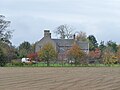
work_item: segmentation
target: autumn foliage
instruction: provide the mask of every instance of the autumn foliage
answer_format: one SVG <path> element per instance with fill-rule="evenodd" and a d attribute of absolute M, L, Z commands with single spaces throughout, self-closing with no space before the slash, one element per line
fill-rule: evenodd
<path fill-rule="evenodd" d="M 80 46 L 76 45 L 78 44 L 73 44 L 73 45 L 68 52 L 68 56 L 73 58 L 75 61 L 75 65 L 80 62 L 81 58 L 86 54 L 81 50 Z"/>
<path fill-rule="evenodd" d="M 57 53 L 51 43 L 48 43 L 44 45 L 39 52 L 38 55 L 40 59 L 45 61 L 46 63 L 47 61 L 47 66 L 49 66 L 50 62 L 50 60 L 52 60 L 56 59 L 57 55 Z"/>
<path fill-rule="evenodd" d="M 32 54 L 29 54 L 26 56 L 32 60 L 35 60 L 38 56 L 38 54 L 36 53 L 30 53 Z"/>
<path fill-rule="evenodd" d="M 98 58 L 96 59 L 100 58 L 101 54 L 101 50 L 97 48 L 94 50 L 89 52 L 89 57 L 94 58 Z"/>

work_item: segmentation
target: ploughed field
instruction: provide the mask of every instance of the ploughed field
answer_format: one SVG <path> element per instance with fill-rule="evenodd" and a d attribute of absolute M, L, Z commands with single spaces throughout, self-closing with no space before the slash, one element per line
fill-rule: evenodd
<path fill-rule="evenodd" d="M 114 67 L 76 67 L 56 67 L 34 67 L 36 68 L 30 67 L 3 67 L 5 68 L 0 67 L 0 90 L 120 90 L 120 68 Z"/>

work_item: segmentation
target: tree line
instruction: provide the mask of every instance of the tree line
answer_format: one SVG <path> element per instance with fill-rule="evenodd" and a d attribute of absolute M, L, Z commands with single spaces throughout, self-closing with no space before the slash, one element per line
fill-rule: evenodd
<path fill-rule="evenodd" d="M 73 38 L 74 34 L 76 34 L 75 39 L 75 40 L 79 41 L 83 41 L 89 42 L 89 51 L 90 51 L 88 55 L 81 51 L 80 47 L 75 44 L 73 44 L 73 45 L 69 51 L 68 54 L 70 56 L 75 59 L 75 64 L 80 63 L 87 63 L 83 60 L 88 60 L 89 58 L 90 63 L 99 63 L 110 64 L 119 63 L 120 61 L 120 45 L 113 41 L 109 41 L 106 43 L 103 41 L 99 42 L 101 43 L 99 45 L 96 38 L 94 35 L 91 35 L 87 36 L 85 32 L 80 31 L 74 32 L 72 32 L 76 30 L 74 28 L 66 24 L 64 24 L 55 28 L 54 33 L 62 39 L 69 39 Z M 0 16 L 0 66 L 5 66 L 5 64 L 11 62 L 11 60 L 18 59 L 20 59 L 24 57 L 29 57 L 33 59 L 37 59 L 35 58 L 37 57 L 42 60 L 47 60 L 47 64 L 49 67 L 49 61 L 57 58 L 57 52 L 55 52 L 54 47 L 51 46 L 51 44 L 48 44 L 43 47 L 39 52 L 39 56 L 34 52 L 35 44 L 32 44 L 27 41 L 25 41 L 22 43 L 17 47 L 13 46 L 11 42 L 12 34 L 13 30 L 9 30 L 8 27 L 9 27 L 11 22 L 6 20 L 5 21 L 5 16 L 1 15 Z"/>

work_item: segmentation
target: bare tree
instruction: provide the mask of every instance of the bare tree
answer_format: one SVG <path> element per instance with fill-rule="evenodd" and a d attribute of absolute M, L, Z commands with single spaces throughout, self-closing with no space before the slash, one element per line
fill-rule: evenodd
<path fill-rule="evenodd" d="M 10 21 L 8 21 L 4 20 L 5 16 L 1 15 L 0 16 L 0 41 L 2 41 L 10 43 L 9 38 L 10 40 L 12 31 L 8 30 L 7 27 L 9 27 Z"/>
<path fill-rule="evenodd" d="M 75 32 L 79 34 L 76 35 L 76 39 L 79 41 L 87 41 L 87 36 L 85 32 L 79 31 L 81 32 Z"/>
<path fill-rule="evenodd" d="M 72 32 L 74 29 L 66 24 L 58 26 L 55 30 L 55 34 L 60 36 L 61 39 L 68 39 L 72 38 L 73 35 Z"/>

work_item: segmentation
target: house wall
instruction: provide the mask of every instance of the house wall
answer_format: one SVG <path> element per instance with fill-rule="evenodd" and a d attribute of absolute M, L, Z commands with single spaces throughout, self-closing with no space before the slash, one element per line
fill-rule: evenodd
<path fill-rule="evenodd" d="M 43 37 L 41 40 L 36 43 L 35 48 L 35 52 L 38 52 L 44 45 L 48 43 L 52 44 L 52 45 L 55 49 L 57 51 L 56 43 L 50 38 L 48 37 Z"/>

